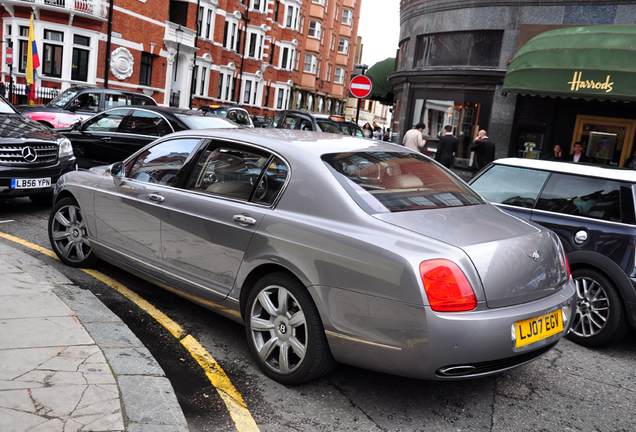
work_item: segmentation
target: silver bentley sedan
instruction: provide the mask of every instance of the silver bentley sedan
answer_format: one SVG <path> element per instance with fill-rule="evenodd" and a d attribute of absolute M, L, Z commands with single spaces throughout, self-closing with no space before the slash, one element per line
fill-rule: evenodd
<path fill-rule="evenodd" d="M 103 259 L 245 325 L 250 351 L 266 375 L 284 384 L 299 384 L 325 375 L 339 362 L 392 374 L 425 379 L 461 379 L 495 374 L 534 360 L 552 348 L 569 330 L 574 308 L 575 289 L 565 254 L 557 236 L 545 228 L 510 216 L 485 201 L 456 176 L 428 157 L 395 144 L 327 133 L 266 129 L 220 129 L 180 132 L 159 139 L 118 164 L 67 173 L 58 181 L 49 226 L 50 243 L 61 260 L 70 266 L 87 267 Z"/>

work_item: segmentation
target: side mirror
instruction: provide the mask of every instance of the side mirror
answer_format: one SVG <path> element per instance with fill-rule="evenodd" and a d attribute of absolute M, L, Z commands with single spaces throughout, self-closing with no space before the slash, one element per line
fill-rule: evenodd
<path fill-rule="evenodd" d="M 79 120 L 73 124 L 71 130 L 73 131 L 80 130 L 82 124 L 81 120 Z"/>
<path fill-rule="evenodd" d="M 79 101 L 78 99 L 74 100 L 68 108 L 69 111 L 73 112 L 77 111 L 80 107 L 81 105 Z"/>
<path fill-rule="evenodd" d="M 116 162 L 108 167 L 107 172 L 113 179 L 116 186 L 120 186 L 123 182 L 123 177 L 125 172 L 125 168 L 123 162 Z"/>

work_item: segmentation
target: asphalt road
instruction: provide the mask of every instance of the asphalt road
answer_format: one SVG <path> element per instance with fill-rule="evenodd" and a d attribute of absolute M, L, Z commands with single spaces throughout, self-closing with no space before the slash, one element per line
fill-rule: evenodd
<path fill-rule="evenodd" d="M 97 269 L 137 293 L 182 326 L 199 341 L 221 366 L 245 401 L 252 416 L 261 431 L 610 431 L 633 431 L 636 424 L 636 333 L 632 331 L 625 339 L 608 348 L 591 350 L 565 340 L 539 360 L 496 377 L 456 382 L 429 382 L 391 376 L 341 365 L 323 379 L 297 387 L 286 387 L 264 377 L 250 358 L 243 327 L 109 265 L 101 264 Z M 92 290 L 110 308 L 122 318 L 152 352 L 171 380 L 192 431 L 231 431 L 237 429 L 222 400 L 199 366 L 175 338 L 138 307 L 105 285 L 86 274 L 20 245 L 11 244 L 54 266 L 81 287 Z M 46 230 L 49 209 L 35 206 L 27 199 L 0 200 L 0 231 L 50 249 Z"/>

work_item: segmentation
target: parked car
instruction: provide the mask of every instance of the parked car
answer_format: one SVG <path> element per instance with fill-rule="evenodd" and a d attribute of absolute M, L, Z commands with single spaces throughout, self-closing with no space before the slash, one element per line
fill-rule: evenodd
<path fill-rule="evenodd" d="M 108 164 L 123 160 L 159 137 L 181 130 L 215 128 L 238 128 L 239 126 L 226 118 L 187 109 L 152 106 L 128 106 L 111 109 L 96 115 L 86 121 L 77 123 L 70 128 L 59 129 L 71 142 L 80 167 L 86 168 L 98 165 Z"/>
<path fill-rule="evenodd" d="M 577 307 L 569 338 L 582 345 L 594 347 L 607 345 L 624 337 L 630 326 L 636 329 L 636 209 L 636 172 L 632 171 L 560 162 L 511 158 L 497 160 L 489 165 L 476 177 L 470 180 L 471 186 L 485 198 L 518 217 L 543 225 L 558 234 L 565 248 L 577 288 Z"/>
<path fill-rule="evenodd" d="M 222 117 L 226 117 L 238 124 L 245 127 L 255 127 L 255 126 L 247 110 L 238 106 L 228 105 L 205 105 L 198 108 L 198 110 L 208 113 L 214 114 Z"/>
<path fill-rule="evenodd" d="M 144 105 L 157 106 L 156 102 L 150 97 L 143 94 L 131 91 L 93 87 L 86 87 L 76 86 L 67 89 L 45 105 L 19 105 L 15 108 L 27 117 L 51 128 L 62 128 L 69 127 L 77 122 L 88 118 L 98 113 L 110 108 L 131 105 Z"/>
<path fill-rule="evenodd" d="M 76 161 L 71 144 L 68 139 L 54 131 L 40 124 L 25 117 L 14 109 L 12 105 L 4 98 L 0 96 L 0 198 L 19 197 L 29 197 L 32 202 L 39 205 L 52 205 L 53 192 L 55 184 L 61 175 L 76 168 Z"/>
<path fill-rule="evenodd" d="M 344 135 L 348 135 L 364 137 L 362 130 L 358 125 L 353 122 L 347 121 L 344 117 L 340 116 L 295 110 L 284 110 L 276 113 L 273 118 L 271 128 L 303 130 L 310 131 L 319 131 Z"/>
<path fill-rule="evenodd" d="M 549 351 L 569 329 L 574 306 L 574 287 L 558 236 L 546 229 L 513 217 L 487 203 L 449 171 L 423 155 L 397 145 L 325 133 L 264 129 L 214 129 L 178 132 L 162 138 L 119 164 L 68 173 L 58 182 L 55 205 L 48 223 L 51 245 L 61 260 L 70 266 L 86 267 L 104 259 L 245 325 L 249 348 L 265 374 L 284 384 L 297 384 L 325 375 L 338 362 L 409 377 L 443 380 L 492 375 L 526 363 Z"/>

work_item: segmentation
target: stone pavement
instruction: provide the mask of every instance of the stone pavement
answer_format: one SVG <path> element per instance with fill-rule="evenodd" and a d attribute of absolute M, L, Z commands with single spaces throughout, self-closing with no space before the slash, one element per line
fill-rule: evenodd
<path fill-rule="evenodd" d="M 188 432 L 188 427 L 171 385 L 158 363 L 127 326 L 91 293 L 76 286 L 53 267 L 11 246 L 0 242 L 0 432 L 70 432 L 77 431 Z"/>

